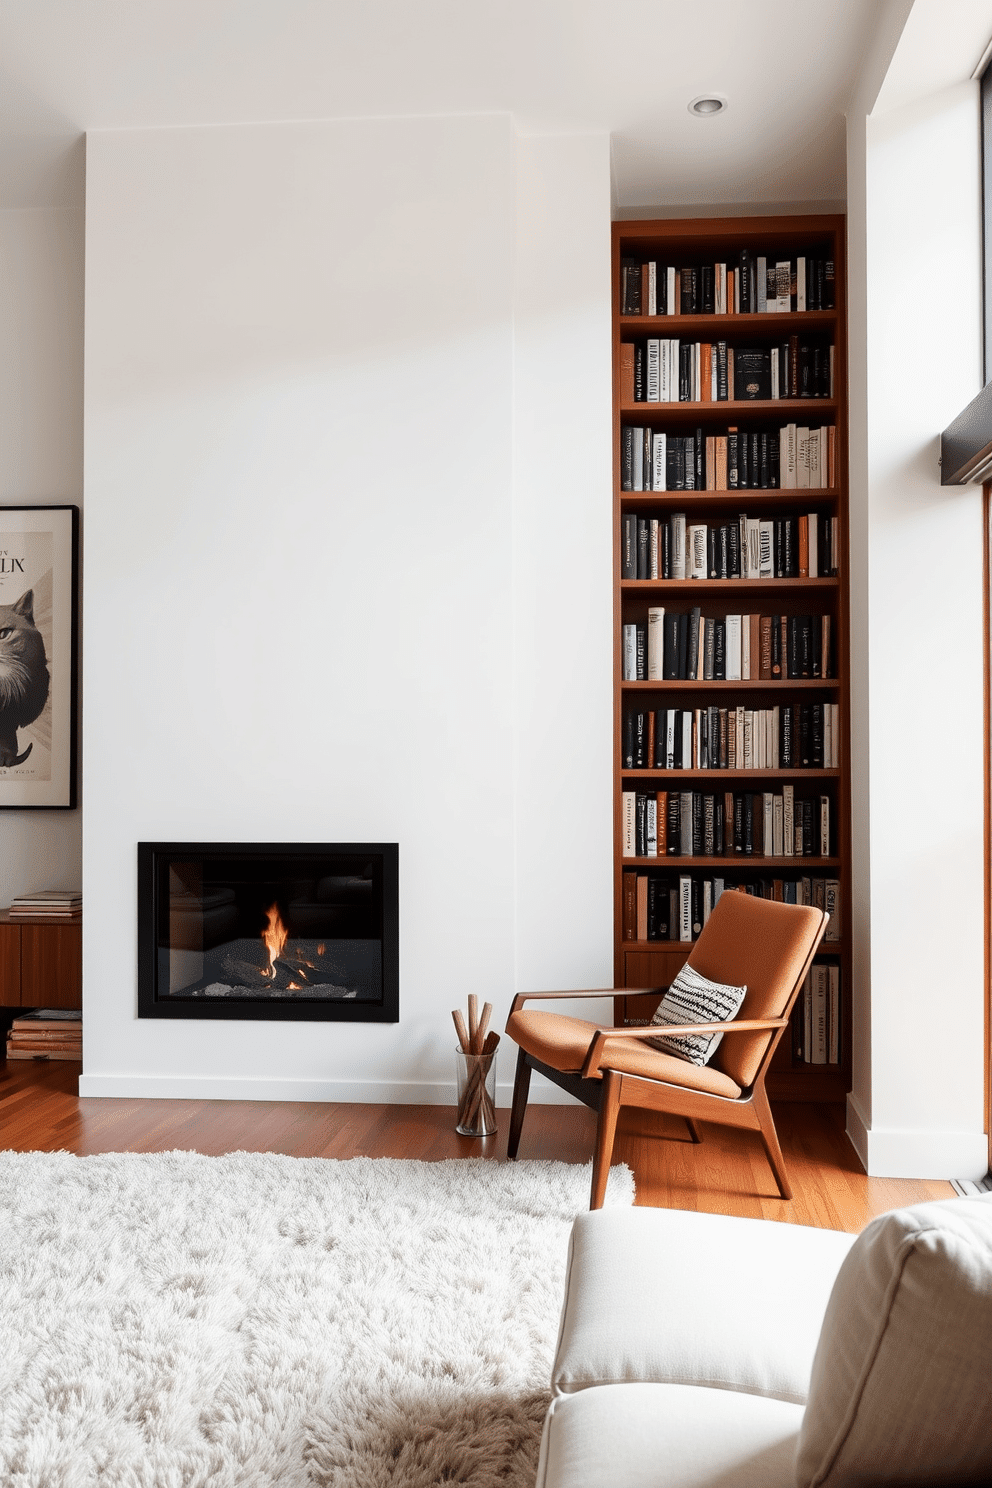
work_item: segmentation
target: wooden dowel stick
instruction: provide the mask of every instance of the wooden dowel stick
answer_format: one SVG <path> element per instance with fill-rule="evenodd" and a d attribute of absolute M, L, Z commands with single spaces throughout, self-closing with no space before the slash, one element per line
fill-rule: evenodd
<path fill-rule="evenodd" d="M 485 1052 L 484 1047 L 490 1020 L 492 1013 L 492 1004 L 487 1001 L 484 1005 L 481 1017 L 479 1021 L 477 1033 L 477 1040 L 480 1052 Z"/>
<path fill-rule="evenodd" d="M 459 1009 L 452 1010 L 452 1016 L 463 1054 L 469 1054 L 471 1051 L 469 1036 L 465 1026 L 464 1019 Z"/>
<path fill-rule="evenodd" d="M 468 995 L 468 1012 L 469 1052 L 478 1054 L 477 1037 L 479 1024 L 478 1015 L 478 997 L 473 993 Z"/>

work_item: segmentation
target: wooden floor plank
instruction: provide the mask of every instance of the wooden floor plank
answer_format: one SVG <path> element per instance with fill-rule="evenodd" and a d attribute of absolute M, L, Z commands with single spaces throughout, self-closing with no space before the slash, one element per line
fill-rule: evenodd
<path fill-rule="evenodd" d="M 212 1156 L 236 1150 L 270 1151 L 306 1157 L 488 1158 L 505 1161 L 509 1112 L 499 1110 L 497 1135 L 477 1141 L 457 1136 L 454 1107 L 239 1101 L 99 1099 L 78 1097 L 79 1065 L 0 1061 L 0 1144 L 8 1150 L 70 1151 L 83 1156 L 108 1151 L 195 1150 Z M 775 1107 L 777 1125 L 795 1196 L 789 1203 L 780 1198 L 757 1135 L 701 1124 L 702 1144 L 690 1143 L 684 1124 L 652 1112 L 629 1110 L 621 1114 L 614 1157 L 633 1168 L 639 1204 L 772 1219 L 855 1232 L 875 1215 L 900 1205 L 953 1195 L 949 1182 L 866 1178 L 844 1131 L 841 1107 L 787 1104 Z M 519 1157 L 584 1162 L 592 1156 L 595 1114 L 576 1105 L 528 1107 Z"/>

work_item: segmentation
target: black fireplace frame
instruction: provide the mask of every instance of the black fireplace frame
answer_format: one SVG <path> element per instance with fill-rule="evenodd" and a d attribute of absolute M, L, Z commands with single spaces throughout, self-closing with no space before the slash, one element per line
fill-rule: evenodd
<path fill-rule="evenodd" d="M 139 1018 L 166 1018 L 192 1020 L 395 1023 L 399 1021 L 398 880 L 398 843 L 246 843 L 138 842 L 138 945 L 137 978 Z M 382 998 L 378 1001 L 292 1000 L 244 997 L 218 1000 L 158 994 L 158 962 L 156 938 L 156 905 L 158 901 L 159 874 L 173 857 L 184 856 L 265 858 L 280 855 L 313 858 L 341 855 L 377 857 L 382 864 Z"/>

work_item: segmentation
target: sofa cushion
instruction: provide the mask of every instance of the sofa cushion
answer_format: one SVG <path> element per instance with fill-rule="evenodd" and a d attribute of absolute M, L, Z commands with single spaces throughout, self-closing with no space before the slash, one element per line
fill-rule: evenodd
<path fill-rule="evenodd" d="M 652 1024 L 674 1029 L 679 1024 L 729 1022 L 735 1017 L 746 995 L 747 987 L 718 982 L 706 977 L 686 963 L 680 970 L 659 1004 L 651 1020 Z M 722 1032 L 679 1036 L 673 1033 L 650 1041 L 656 1048 L 701 1067 L 708 1063 L 724 1036 Z"/>
<path fill-rule="evenodd" d="M 803 1408 L 782 1401 L 724 1391 L 675 1385 L 634 1384 L 594 1388 L 553 1401 L 545 1421 L 536 1488 L 691 1488 L 794 1488 L 796 1440 Z"/>
<path fill-rule="evenodd" d="M 796 1473 L 799 1487 L 900 1483 L 928 1485 L 992 1480 L 992 1438 L 988 1418 L 989 1387 L 992 1382 L 992 1198 L 971 1198 L 919 1205 L 882 1216 L 863 1231 L 840 1270 L 826 1312 L 813 1367 L 808 1408 L 801 1435 Z"/>
<path fill-rule="evenodd" d="M 679 1383 L 750 1392 L 798 1403 L 805 1402 L 818 1334 L 833 1282 L 855 1239 L 847 1234 L 774 1222 L 660 1209 L 603 1209 L 579 1215 L 573 1225 L 559 1338 L 551 1378 L 557 1396 L 602 1384 L 634 1381 Z"/>

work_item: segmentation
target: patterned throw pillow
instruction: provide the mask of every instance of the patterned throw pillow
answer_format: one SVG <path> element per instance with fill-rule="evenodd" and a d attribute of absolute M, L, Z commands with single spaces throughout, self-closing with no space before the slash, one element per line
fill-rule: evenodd
<path fill-rule="evenodd" d="M 679 1025 L 730 1021 L 735 1017 L 746 995 L 747 987 L 716 983 L 699 974 L 686 963 L 680 971 L 660 1003 L 652 1019 L 652 1025 L 674 1027 Z M 707 1065 L 724 1035 L 719 1033 L 682 1036 L 672 1035 L 647 1041 L 665 1052 L 699 1066 Z"/>

